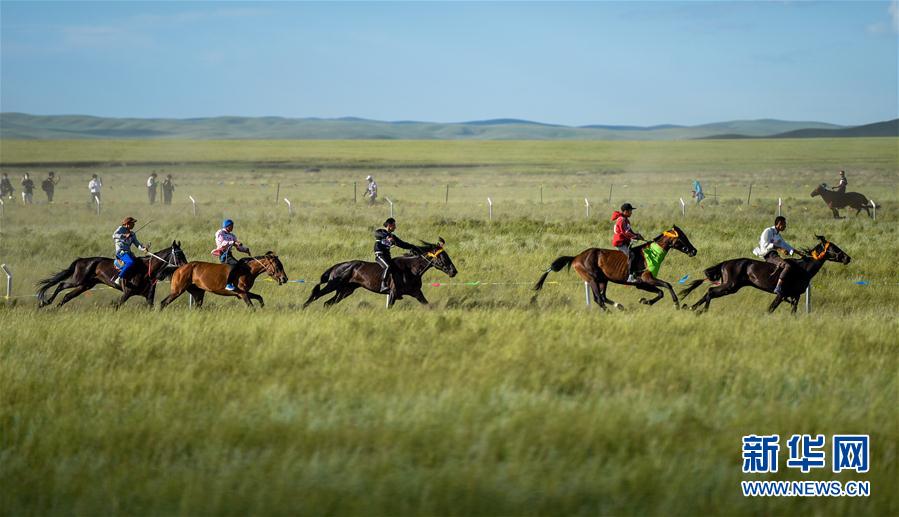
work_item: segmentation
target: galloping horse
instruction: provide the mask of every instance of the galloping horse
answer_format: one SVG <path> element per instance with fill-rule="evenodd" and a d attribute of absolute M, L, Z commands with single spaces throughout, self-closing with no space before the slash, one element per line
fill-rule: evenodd
<path fill-rule="evenodd" d="M 445 240 L 439 237 L 438 244 L 424 242 L 420 248 L 424 254 L 408 254 L 395 259 L 391 282 L 394 288 L 388 293 L 388 307 L 392 307 L 396 300 L 400 299 L 405 295 L 411 295 L 422 304 L 429 303 L 422 292 L 422 277 L 432 266 L 452 277 L 456 276 L 457 271 L 444 246 Z M 314 301 L 332 292 L 336 292 L 335 296 L 325 301 L 324 306 L 329 307 L 343 300 L 360 287 L 380 295 L 381 276 L 383 269 L 378 263 L 356 260 L 336 264 L 326 270 L 304 304 L 304 309 Z"/>
<path fill-rule="evenodd" d="M 120 286 L 114 283 L 117 273 L 113 258 L 99 257 L 81 258 L 74 260 L 68 268 L 38 282 L 41 287 L 37 293 L 39 308 L 51 304 L 59 293 L 65 289 L 75 289 L 65 295 L 58 305 L 61 306 L 98 284 L 103 284 L 123 292 L 115 307 L 119 307 L 132 296 L 138 294 L 146 298 L 148 305 L 152 307 L 155 295 L 155 286 L 158 281 L 169 277 L 180 266 L 187 263 L 186 257 L 180 247 L 180 241 L 172 241 L 172 246 L 156 253 L 141 257 L 136 261 L 128 280 Z M 46 292 L 54 285 L 58 286 L 50 297 L 46 298 Z"/>
<path fill-rule="evenodd" d="M 643 266 L 642 273 L 634 284 L 628 284 L 627 257 L 621 251 L 596 248 L 590 248 L 575 256 L 559 256 L 542 275 L 534 287 L 535 292 L 540 290 L 550 272 L 559 272 L 564 266 L 573 267 L 575 271 L 591 288 L 594 300 L 602 309 L 606 311 L 606 302 L 622 310 L 623 306 L 606 297 L 607 283 L 611 282 L 619 284 L 632 285 L 642 290 L 656 293 L 656 297 L 652 299 L 641 298 L 640 303 L 651 305 L 663 298 L 663 292 L 659 287 L 664 287 L 669 291 L 676 307 L 679 308 L 678 299 L 670 283 L 657 278 L 658 271 L 669 249 L 674 248 L 692 257 L 698 253 L 682 229 L 674 226 L 649 242 L 634 248 L 635 271 L 640 271 Z M 536 299 L 536 293 L 531 301 Z"/>
<path fill-rule="evenodd" d="M 240 298 L 251 308 L 253 299 L 258 300 L 261 307 L 264 307 L 264 300 L 260 295 L 250 292 L 258 276 L 265 272 L 280 285 L 288 281 L 287 276 L 279 259 L 271 250 L 264 255 L 257 257 L 246 257 L 240 260 L 245 272 L 238 277 L 235 292 L 225 289 L 227 279 L 231 266 L 205 262 L 191 262 L 178 269 L 172 277 L 170 294 L 160 302 L 160 311 L 186 291 L 192 296 L 198 308 L 202 306 L 206 291 L 222 296 L 235 296 Z"/>
<path fill-rule="evenodd" d="M 857 217 L 863 208 L 871 218 L 870 204 L 869 200 L 862 194 L 855 192 L 849 192 L 843 193 L 832 191 L 827 189 L 825 184 L 820 184 L 811 194 L 811 198 L 820 195 L 832 212 L 835 219 L 841 218 L 837 209 L 847 207 L 847 206 L 857 210 L 856 215 Z"/>
<path fill-rule="evenodd" d="M 703 271 L 706 279 L 720 284 L 710 287 L 704 297 L 691 307 L 694 310 L 704 304 L 702 311 L 708 310 L 711 299 L 731 295 L 747 285 L 772 294 L 777 283 L 776 266 L 764 261 L 746 258 L 726 260 Z M 819 244 L 812 249 L 805 251 L 807 255 L 798 260 L 791 260 L 795 265 L 783 283 L 783 295 L 778 295 L 767 310 L 772 313 L 784 299 L 792 305 L 792 313 L 796 312 L 800 295 L 804 293 L 811 280 L 823 266 L 825 261 L 831 261 L 849 265 L 851 258 L 836 245 L 822 236 L 817 236 Z M 680 293 L 684 299 L 706 280 L 702 279 L 693 282 Z"/>

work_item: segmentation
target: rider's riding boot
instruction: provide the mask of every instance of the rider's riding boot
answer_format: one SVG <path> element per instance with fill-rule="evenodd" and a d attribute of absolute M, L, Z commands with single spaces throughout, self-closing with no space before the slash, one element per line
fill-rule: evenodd
<path fill-rule="evenodd" d="M 231 283 L 227 283 L 225 287 L 226 290 L 230 291 L 234 291 L 236 290 L 235 286 Z"/>
<path fill-rule="evenodd" d="M 121 282 L 122 278 L 120 276 L 116 276 L 113 282 L 115 285 L 120 286 L 121 286 Z"/>
<path fill-rule="evenodd" d="M 783 280 L 778 280 L 776 287 L 775 287 L 773 292 L 778 295 L 781 296 L 783 295 L 782 288 Z"/>

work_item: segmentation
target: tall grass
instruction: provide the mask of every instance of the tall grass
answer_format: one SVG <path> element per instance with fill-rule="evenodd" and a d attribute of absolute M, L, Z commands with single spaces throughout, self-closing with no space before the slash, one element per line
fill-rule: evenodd
<path fill-rule="evenodd" d="M 729 143 L 725 153 L 693 157 L 694 141 L 632 155 L 659 159 L 653 166 L 578 162 L 596 143 L 564 143 L 559 155 L 514 143 L 466 148 L 466 160 L 440 154 L 441 143 L 352 143 L 330 144 L 366 166 L 328 164 L 319 172 L 307 171 L 290 143 L 248 144 L 255 154 L 299 161 L 278 166 L 249 162 L 55 168 L 63 177 L 55 205 L 6 205 L 0 233 L 0 259 L 15 271 L 15 299 L 0 308 L 0 505 L 7 514 L 675 514 L 896 514 L 899 428 L 896 333 L 899 296 L 893 252 L 898 238 L 895 150 L 867 140 L 824 144 L 796 143 L 792 153 L 770 147 L 766 166 L 748 165 L 765 145 Z M 237 220 L 236 232 L 256 252 L 277 251 L 292 279 L 313 280 L 334 261 L 371 256 L 370 230 L 387 216 L 387 207 L 352 203 L 352 183 L 372 172 L 395 202 L 404 239 L 444 237 L 460 275 L 451 280 L 436 272 L 427 273 L 429 309 L 405 299 L 386 312 L 383 297 L 361 292 L 332 309 L 299 310 L 309 284 L 257 283 L 267 308 L 250 312 L 234 299 L 210 298 L 202 311 L 189 311 L 183 298 L 163 313 L 150 312 L 136 299 L 116 313 L 113 290 L 97 289 L 64 307 L 36 310 L 32 285 L 80 256 L 110 255 L 113 228 L 125 214 L 153 223 L 139 234 L 158 248 L 180 239 L 190 259 L 211 260 L 212 235 L 224 214 Z M 809 246 L 823 233 L 853 257 L 851 265 L 828 264 L 814 282 L 814 309 L 811 315 L 764 314 L 771 297 L 753 290 L 715 301 L 705 317 L 674 309 L 667 297 L 654 307 L 641 306 L 634 290 L 612 285 L 608 295 L 628 308 L 606 314 L 584 308 L 584 288 L 572 273 L 556 273 L 533 305 L 528 287 L 555 256 L 609 243 L 608 185 L 612 184 L 614 206 L 626 200 L 638 205 L 634 225 L 646 235 L 678 223 L 700 252 L 694 259 L 673 251 L 662 268 L 662 277 L 673 282 L 727 257 L 746 256 L 783 196 L 792 244 Z M 864 474 L 800 473 L 782 464 L 778 474 L 752 477 L 741 473 L 741 437 L 751 434 L 871 434 L 871 472 Z M 747 479 L 870 480 L 871 498 L 745 499 L 738 483 Z M 813 185 L 829 179 L 840 151 L 856 160 L 847 167 L 853 187 L 879 200 L 878 221 L 864 217 L 833 221 L 821 200 L 808 197 Z M 153 169 L 175 174 L 178 187 L 174 206 L 147 206 L 142 182 Z M 686 199 L 695 167 L 713 198 L 681 217 L 678 196 Z M 103 213 L 98 217 L 86 203 L 86 178 L 98 170 L 105 182 Z M 142 153 L 155 163 L 172 157 L 132 142 L 108 144 L 130 160 Z M 76 161 L 67 145 L 40 144 L 45 161 Z M 276 184 L 297 206 L 294 218 L 274 198 Z M 226 159 L 244 151 L 235 145 L 215 148 Z M 400 167 L 394 154 L 406 152 L 417 166 Z M 199 217 L 192 217 L 188 193 L 201 200 Z M 496 201 L 494 222 L 487 222 L 487 195 Z M 630 144 L 606 144 L 609 155 L 624 153 Z M 27 168 L 12 165 L 4 152 L 4 171 L 16 174 Z M 595 202 L 590 220 L 585 218 L 584 196 Z M 748 181 L 754 181 L 752 202 L 746 203 Z"/>

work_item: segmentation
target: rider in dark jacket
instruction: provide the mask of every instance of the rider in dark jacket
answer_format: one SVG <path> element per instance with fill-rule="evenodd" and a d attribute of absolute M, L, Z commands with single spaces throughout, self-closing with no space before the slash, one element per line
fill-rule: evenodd
<path fill-rule="evenodd" d="M 388 273 L 394 266 L 391 256 L 391 247 L 396 246 L 403 249 L 412 250 L 420 252 L 418 247 L 408 243 L 393 234 L 396 228 L 396 223 L 395 219 L 391 217 L 384 222 L 384 227 L 375 230 L 374 235 L 375 241 L 374 245 L 375 261 L 384 268 L 382 275 L 380 291 L 385 294 L 389 289 L 387 278 Z"/>

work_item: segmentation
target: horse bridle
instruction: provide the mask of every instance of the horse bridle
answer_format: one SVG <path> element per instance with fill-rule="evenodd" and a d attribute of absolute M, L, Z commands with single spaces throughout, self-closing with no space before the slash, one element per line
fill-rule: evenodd
<path fill-rule="evenodd" d="M 820 253 L 813 250 L 811 252 L 811 257 L 815 260 L 822 260 L 826 258 L 827 252 L 829 248 L 831 243 L 829 241 L 825 241 L 824 247 Z"/>
<path fill-rule="evenodd" d="M 427 270 L 434 266 L 434 260 L 429 260 L 429 257 L 435 259 L 442 253 L 445 252 L 445 248 L 441 247 L 436 251 L 427 252 L 427 253 L 423 255 L 418 255 L 419 258 L 421 258 L 427 262 L 427 266 L 423 269 L 421 271 L 417 276 L 422 276 Z"/>
<path fill-rule="evenodd" d="M 264 269 L 270 276 L 274 277 L 276 272 L 277 272 L 274 266 L 274 265 L 269 266 L 264 263 L 258 259 L 254 257 L 250 256 L 250 258 L 260 264 Z M 265 257 L 270 259 L 271 260 L 268 256 Z M 268 268 L 271 267 L 271 269 Z"/>
<path fill-rule="evenodd" d="M 153 253 L 148 250 L 144 250 L 146 254 L 160 261 L 165 263 L 164 269 L 169 266 L 179 267 L 180 266 L 177 255 L 175 251 L 174 247 L 169 249 L 170 255 L 168 259 L 163 259 L 157 255 Z M 152 278 L 151 270 L 152 262 L 147 268 L 147 274 L 148 278 Z"/>

